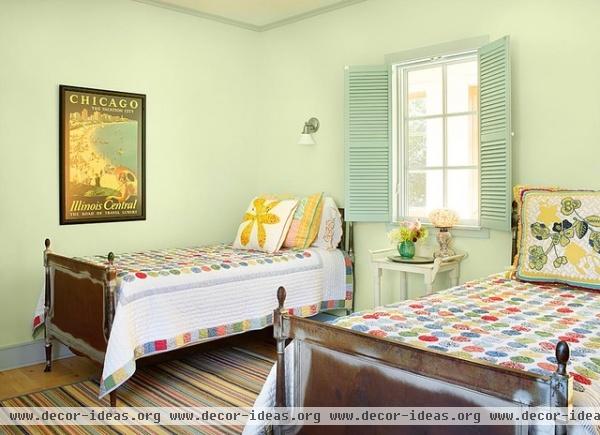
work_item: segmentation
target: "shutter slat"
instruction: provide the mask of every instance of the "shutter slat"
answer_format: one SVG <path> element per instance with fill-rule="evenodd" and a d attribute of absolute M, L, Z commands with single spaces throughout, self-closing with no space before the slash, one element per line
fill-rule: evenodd
<path fill-rule="evenodd" d="M 511 227 L 511 159 L 510 92 L 509 37 L 505 37 L 479 49 L 479 72 L 480 92 L 479 96 L 480 118 L 480 218 L 482 226 L 493 229 L 509 231 Z"/>
<path fill-rule="evenodd" d="M 505 69 L 502 67 L 494 67 L 496 68 L 491 68 L 486 70 L 482 70 L 481 73 L 481 80 L 484 81 L 490 80 L 495 78 L 499 76 L 503 76 L 505 73 Z"/>
<path fill-rule="evenodd" d="M 391 214 L 390 197 L 390 160 L 391 156 L 390 131 L 390 72 L 388 66 L 360 67 L 351 66 L 345 69 L 345 114 L 346 180 L 345 219 L 351 221 L 389 222 Z"/>

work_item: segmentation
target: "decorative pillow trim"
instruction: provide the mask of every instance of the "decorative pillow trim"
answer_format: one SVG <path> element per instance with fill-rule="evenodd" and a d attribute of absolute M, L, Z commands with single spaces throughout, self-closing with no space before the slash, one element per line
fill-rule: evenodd
<path fill-rule="evenodd" d="M 540 276 L 536 276 L 530 277 L 526 275 L 521 275 L 517 269 L 515 275 L 517 280 L 530 283 L 536 284 L 542 284 L 551 285 L 562 286 L 566 285 L 573 288 L 584 290 L 600 290 L 600 284 L 593 284 L 598 281 L 589 280 L 591 282 L 582 284 L 581 282 L 575 281 L 564 280 L 555 278 L 544 278 Z"/>

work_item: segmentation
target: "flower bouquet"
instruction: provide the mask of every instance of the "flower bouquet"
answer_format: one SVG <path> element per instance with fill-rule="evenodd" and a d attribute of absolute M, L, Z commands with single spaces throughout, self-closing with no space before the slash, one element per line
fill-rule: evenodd
<path fill-rule="evenodd" d="M 428 235 L 428 229 L 422 226 L 420 221 L 419 220 L 412 222 L 406 221 L 401 223 L 398 228 L 396 228 L 388 233 L 388 237 L 391 242 L 396 244 L 400 256 L 404 258 L 413 258 L 415 254 L 415 244 L 418 240 L 425 239 Z"/>

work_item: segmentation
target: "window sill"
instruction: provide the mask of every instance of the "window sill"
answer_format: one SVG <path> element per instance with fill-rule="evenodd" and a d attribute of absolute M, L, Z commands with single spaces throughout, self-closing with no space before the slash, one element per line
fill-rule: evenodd
<path fill-rule="evenodd" d="M 457 225 L 450 230 L 454 238 L 465 238 L 490 239 L 490 230 L 479 226 Z M 437 235 L 438 229 L 429 223 L 423 223 L 422 225 L 428 228 L 432 235 Z M 400 222 L 399 221 L 387 224 L 387 231 L 394 229 Z"/>
<path fill-rule="evenodd" d="M 459 225 L 452 228 L 451 230 L 453 237 L 458 238 L 469 238 L 490 239 L 490 229 L 477 226 L 463 226 Z M 430 225 L 427 226 L 432 229 L 437 235 L 438 229 Z"/>

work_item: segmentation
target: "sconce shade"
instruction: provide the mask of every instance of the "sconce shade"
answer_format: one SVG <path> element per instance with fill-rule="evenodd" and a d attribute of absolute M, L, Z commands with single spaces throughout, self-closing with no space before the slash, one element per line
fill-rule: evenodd
<path fill-rule="evenodd" d="M 314 139 L 312 134 L 308 133 L 302 133 L 300 136 L 298 143 L 300 145 L 315 145 L 316 143 Z"/>

